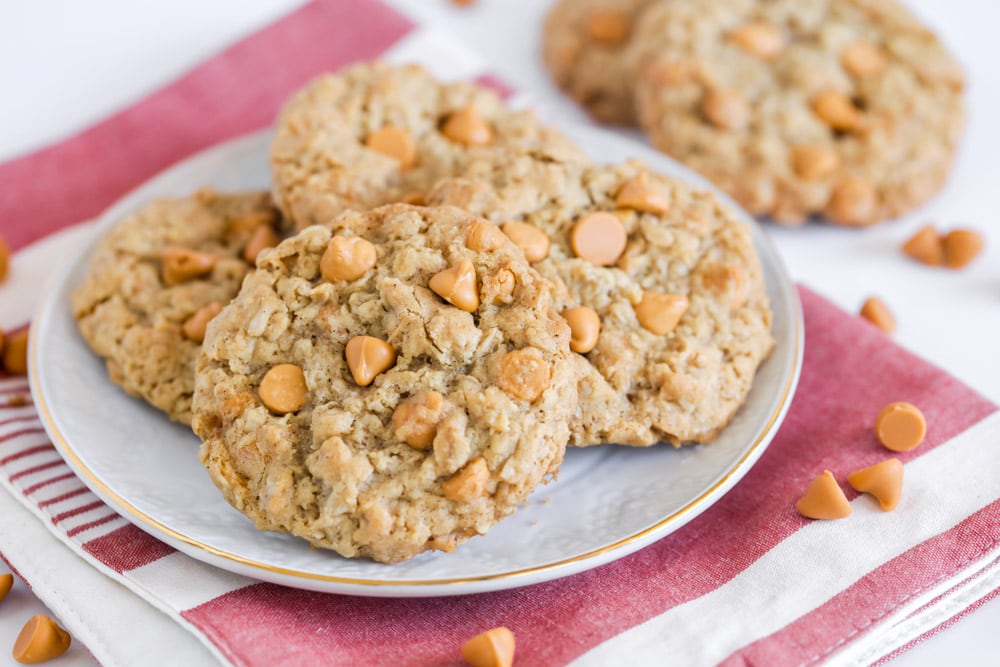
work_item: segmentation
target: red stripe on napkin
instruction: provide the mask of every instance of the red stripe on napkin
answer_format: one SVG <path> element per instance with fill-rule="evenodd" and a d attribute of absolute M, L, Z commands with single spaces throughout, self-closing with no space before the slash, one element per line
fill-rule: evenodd
<path fill-rule="evenodd" d="M 900 457 L 908 460 L 928 451 L 994 412 L 996 406 L 933 366 L 898 347 L 877 330 L 806 289 L 801 289 L 808 343 L 798 392 L 783 426 L 762 458 L 739 484 L 711 508 L 676 533 L 620 561 L 569 578 L 514 591 L 434 600 L 369 600 L 300 592 L 263 584 L 234 591 L 185 613 L 187 619 L 204 630 L 237 665 L 263 664 L 302 645 L 348 664 L 384 664 L 398 661 L 433 664 L 455 659 L 463 639 L 495 625 L 508 625 L 518 638 L 518 659 L 527 664 L 563 664 L 612 637 L 667 610 L 720 587 L 806 523 L 794 510 L 795 489 L 804 489 L 810 478 L 825 468 L 850 472 L 886 456 L 872 435 L 872 422 L 881 405 L 903 399 L 921 406 L 930 427 L 925 445 Z M 982 545 L 964 538 L 981 520 L 996 521 L 986 510 L 926 548 L 901 557 L 897 565 L 914 566 L 930 552 L 935 556 L 937 572 L 955 571 L 965 560 L 981 552 Z M 897 596 L 906 595 L 906 578 L 896 579 L 891 565 L 870 574 L 872 583 L 889 586 L 895 581 Z M 849 597 L 858 616 L 877 615 L 882 602 Z M 233 628 L 232 618 L 241 618 L 240 628 Z M 910 591 L 922 586 L 915 580 Z"/>
<path fill-rule="evenodd" d="M 351 62 L 376 57 L 413 28 L 413 23 L 377 0 L 353 0 L 349 2 L 313 2 L 228 49 L 160 91 L 70 139 L 27 156 L 0 165 L 0 221 L 25 221 L 17 224 L 4 223 L 4 234 L 13 251 L 66 226 L 94 217 L 122 195 L 171 164 L 203 148 L 270 124 L 283 101 L 295 90 L 320 72 L 336 69 Z"/>
<path fill-rule="evenodd" d="M 84 544 L 83 549 L 102 563 L 119 573 L 146 565 L 175 552 L 172 547 L 152 537 L 133 525 L 129 524 Z"/>

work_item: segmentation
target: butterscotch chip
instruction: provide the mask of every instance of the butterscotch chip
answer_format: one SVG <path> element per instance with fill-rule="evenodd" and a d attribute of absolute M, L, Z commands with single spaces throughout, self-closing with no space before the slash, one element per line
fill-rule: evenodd
<path fill-rule="evenodd" d="M 618 207 L 632 209 L 638 211 L 656 214 L 664 214 L 670 206 L 664 194 L 650 183 L 647 172 L 640 172 L 637 176 L 623 184 L 615 196 L 615 202 Z"/>
<path fill-rule="evenodd" d="M 162 266 L 162 275 L 164 284 L 169 287 L 200 277 L 212 272 L 217 262 L 217 257 L 211 253 L 197 251 L 179 247 L 167 247 L 162 250 L 160 255 Z"/>
<path fill-rule="evenodd" d="M 495 224 L 482 220 L 476 220 L 470 225 L 466 234 L 465 244 L 468 248 L 478 251 L 489 251 L 500 247 L 508 242 L 508 237 Z"/>
<path fill-rule="evenodd" d="M 904 402 L 895 402 L 889 404 L 882 409 L 876 418 L 875 431 L 880 442 L 888 449 L 898 452 L 908 451 L 918 446 L 923 440 L 926 433 L 926 423 L 922 412 L 914 405 Z"/>
<path fill-rule="evenodd" d="M 683 295 L 666 294 L 645 290 L 640 301 L 635 307 L 635 313 L 640 324 L 648 330 L 657 335 L 666 335 L 672 332 L 689 307 L 689 300 Z"/>
<path fill-rule="evenodd" d="M 484 120 L 474 105 L 469 105 L 450 115 L 442 127 L 442 133 L 451 140 L 469 146 L 479 146 L 488 145 L 493 142 L 493 132 L 488 122 Z"/>
<path fill-rule="evenodd" d="M 623 223 L 617 216 L 606 212 L 594 212 L 580 217 L 574 225 L 571 235 L 571 245 L 576 256 L 589 261 L 598 266 L 607 266 L 615 264 L 626 248 L 627 236 Z"/>
<path fill-rule="evenodd" d="M 29 399 L 27 395 L 21 394 L 17 394 L 8 398 L 6 405 L 9 407 L 19 407 L 24 406 L 29 404 Z"/>
<path fill-rule="evenodd" d="M 131 394 L 140 397 L 178 422 L 190 423 L 195 371 L 203 330 L 214 308 L 201 312 L 211 304 L 228 304 L 237 293 L 246 274 L 252 270 L 244 256 L 258 230 L 288 231 L 266 191 L 226 194 L 204 189 L 186 197 L 154 200 L 122 220 L 100 240 L 89 260 L 86 276 L 72 295 L 72 308 L 81 334 L 96 354 L 105 359 L 110 379 Z M 161 252 L 172 247 L 211 255 L 215 265 L 207 279 L 189 280 L 168 284 L 162 279 Z"/>
<path fill-rule="evenodd" d="M 716 127 L 729 130 L 738 129 L 745 127 L 750 117 L 750 108 L 746 100 L 737 94 L 730 91 L 716 90 L 711 90 L 703 97 L 701 109 L 707 119 Z"/>
<path fill-rule="evenodd" d="M 276 227 L 280 222 L 280 215 L 270 207 L 259 210 L 254 210 L 236 217 L 227 222 L 227 232 L 245 238 L 247 234 L 255 232 L 262 227 Z M 200 194 L 200 199 L 208 200 L 214 195 L 209 191 L 205 191 Z"/>
<path fill-rule="evenodd" d="M 182 325 L 182 332 L 185 338 L 199 344 L 203 341 L 208 323 L 222 310 L 222 304 L 215 301 L 204 306 L 197 311 Z"/>
<path fill-rule="evenodd" d="M 517 284 L 517 279 L 514 273 L 508 269 L 504 268 L 499 270 L 492 277 L 487 277 L 484 281 L 484 285 L 490 287 L 493 294 L 492 303 L 498 305 L 508 303 L 512 300 Z"/>
<path fill-rule="evenodd" d="M 426 193 L 419 191 L 414 191 L 408 193 L 401 197 L 400 202 L 408 204 L 421 206 L 426 205 Z"/>
<path fill-rule="evenodd" d="M 865 301 L 860 310 L 860 315 L 869 321 L 885 333 L 890 335 L 895 331 L 896 325 L 895 319 L 885 303 L 876 297 L 870 297 Z"/>
<path fill-rule="evenodd" d="M 629 17 L 618 11 L 610 10 L 594 11 L 585 20 L 585 32 L 590 39 L 605 46 L 614 47 L 620 45 L 627 38 L 630 27 Z"/>
<path fill-rule="evenodd" d="M 569 346 L 570 329 L 553 305 L 554 284 L 541 278 L 514 244 L 506 241 L 491 250 L 475 251 L 463 243 L 478 218 L 454 207 L 391 205 L 367 211 L 343 213 L 322 226 L 312 226 L 263 254 L 238 295 L 211 323 L 202 346 L 192 427 L 203 440 L 201 460 L 225 498 L 263 529 L 285 532 L 346 556 L 394 563 L 433 549 L 452 550 L 513 512 L 561 462 L 577 402 L 578 370 Z M 364 279 L 328 281 L 319 277 L 319 262 L 334 236 L 362 237 L 374 246 L 379 260 Z M 262 404 L 252 390 L 279 363 L 302 368 L 308 383 L 308 400 L 296 411 L 279 415 Z M 481 305 L 474 314 L 443 301 L 427 285 L 442 268 L 467 262 L 478 277 Z M 506 273 L 517 286 L 501 307 L 492 303 L 500 287 L 492 279 Z"/>
<path fill-rule="evenodd" d="M 309 394 L 302 368 L 293 364 L 280 364 L 273 367 L 262 377 L 258 391 L 259 397 L 266 407 L 273 412 L 280 415 L 295 412 L 304 406 L 308 402 Z"/>
<path fill-rule="evenodd" d="M 773 24 L 763 20 L 756 20 L 744 24 L 728 33 L 727 38 L 748 53 L 765 60 L 770 60 L 776 57 L 784 48 L 785 40 L 781 30 Z"/>
<path fill-rule="evenodd" d="M 272 227 L 260 226 L 253 234 L 244 249 L 243 257 L 249 264 L 254 264 L 260 252 L 268 248 L 271 248 L 277 245 L 281 239 L 278 233 Z"/>
<path fill-rule="evenodd" d="M 13 586 L 13 575 L 8 573 L 6 574 L 0 575 L 0 602 L 2 602 Z"/>
<path fill-rule="evenodd" d="M 856 491 L 873 495 L 878 501 L 882 511 L 891 511 L 896 507 L 901 496 L 903 477 L 903 465 L 898 459 L 893 458 L 848 474 L 847 481 Z"/>
<path fill-rule="evenodd" d="M 320 269 L 323 277 L 332 282 L 337 280 L 354 281 L 366 274 L 375 264 L 377 260 L 377 254 L 374 245 L 361 237 L 352 237 L 334 236 L 320 259 Z"/>
<path fill-rule="evenodd" d="M 824 210 L 825 215 L 833 222 L 848 226 L 864 226 L 874 223 L 877 209 L 877 201 L 876 194 L 870 184 L 863 180 L 855 177 L 846 177 L 835 186 L 828 203 Z"/>
<path fill-rule="evenodd" d="M 370 385 L 378 374 L 392 367 L 396 359 L 395 350 L 386 342 L 370 336 L 355 336 L 348 341 L 345 350 L 345 357 L 352 375 L 356 383 L 362 387 Z"/>
<path fill-rule="evenodd" d="M 587 446 L 610 442 L 634 446 L 709 442 L 732 418 L 750 390 L 756 370 L 773 345 L 771 317 L 761 269 L 749 229 L 739 221 L 734 212 L 710 194 L 654 172 L 636 160 L 614 166 L 551 166 L 546 175 L 551 185 L 541 196 L 528 184 L 519 191 L 508 189 L 509 175 L 501 172 L 473 187 L 467 179 L 442 182 L 430 196 L 431 203 L 466 206 L 471 213 L 493 220 L 519 219 L 544 232 L 552 242 L 547 256 L 532 265 L 555 286 L 554 304 L 561 313 L 584 305 L 594 311 L 599 322 L 595 347 L 574 357 L 582 376 L 578 416 L 571 421 L 571 445 Z M 613 216 L 626 233 L 626 249 L 613 266 L 600 266 L 578 256 L 571 240 L 578 220 L 595 213 Z M 617 201 L 627 184 L 644 182 L 670 204 L 658 214 L 620 207 Z M 647 290 L 672 296 L 662 305 L 673 318 L 659 315 L 652 298 L 640 311 L 648 307 L 647 325 L 668 333 L 654 335 L 632 314 Z M 490 302 L 496 288 L 480 273 L 482 302 Z M 679 322 L 673 322 L 683 305 L 683 296 L 688 306 Z"/>
<path fill-rule="evenodd" d="M 550 366 L 538 351 L 529 349 L 510 351 L 502 358 L 497 383 L 502 390 L 512 396 L 530 403 L 536 401 L 550 384 L 552 371 Z"/>
<path fill-rule="evenodd" d="M 950 268 L 955 269 L 963 268 L 980 254 L 984 246 L 983 238 L 977 231 L 965 229 L 958 229 L 947 232 L 942 239 L 942 244 L 945 264 Z"/>
<path fill-rule="evenodd" d="M 849 45 L 842 50 L 840 56 L 840 62 L 847 71 L 853 75 L 863 78 L 871 77 L 879 74 L 885 70 L 888 64 L 888 58 L 883 50 L 870 42 L 859 41 Z"/>
<path fill-rule="evenodd" d="M 829 176 L 836 171 L 839 165 L 839 159 L 837 154 L 833 149 L 820 145 L 806 145 L 793 148 L 791 155 L 793 169 L 804 181 L 819 181 Z"/>
<path fill-rule="evenodd" d="M 844 493 L 828 469 L 811 481 L 804 494 L 796 504 L 797 510 L 802 516 L 813 519 L 838 519 L 847 517 L 852 513 L 852 509 Z"/>
<path fill-rule="evenodd" d="M 551 243 L 548 235 L 532 225 L 517 221 L 507 221 L 501 227 L 502 232 L 516 245 L 520 248 L 529 262 L 537 262 L 545 258 L 548 254 Z"/>
<path fill-rule="evenodd" d="M 12 653 L 14 659 L 18 662 L 24 664 L 36 664 L 51 660 L 63 654 L 69 649 L 71 642 L 71 636 L 51 618 L 45 615 L 39 614 L 32 617 L 24 626 L 15 641 Z"/>
<path fill-rule="evenodd" d="M 412 136 L 407 130 L 397 127 L 386 127 L 375 131 L 368 136 L 365 143 L 367 147 L 377 152 L 395 159 L 399 162 L 400 168 L 405 170 L 414 165 L 417 159 L 417 148 Z"/>
<path fill-rule="evenodd" d="M 469 503 L 485 495 L 490 476 L 490 472 L 485 460 L 481 457 L 477 457 L 465 466 L 442 484 L 443 495 L 450 500 L 461 503 Z"/>
<path fill-rule="evenodd" d="M 464 260 L 449 268 L 439 272 L 432 276 L 428 284 L 431 289 L 446 301 L 467 312 L 475 312 L 479 306 L 479 291 L 475 269 L 470 261 Z"/>
<path fill-rule="evenodd" d="M 513 634 L 508 628 L 500 626 L 475 636 L 464 643 L 461 650 L 464 660 L 472 667 L 512 667 L 515 651 L 515 639 Z"/>
<path fill-rule="evenodd" d="M 799 224 L 816 215 L 853 225 L 867 225 L 900 217 L 926 202 L 946 181 L 962 132 L 965 117 L 961 68 L 934 34 L 900 2 L 847 2 L 843 0 L 672 0 L 647 4 L 632 25 L 623 77 L 633 95 L 638 123 L 657 148 L 707 177 L 751 212 L 783 224 Z M 842 205 L 827 205 L 847 170 L 872 189 L 864 216 L 844 216 Z M 803 160 L 790 172 L 789 151 L 801 143 L 827 150 L 835 158 L 814 172 Z"/>
<path fill-rule="evenodd" d="M 0 283 L 6 280 L 9 272 L 10 258 L 11 252 L 8 244 L 6 240 L 3 236 L 0 236 Z"/>
<path fill-rule="evenodd" d="M 925 225 L 903 244 L 902 249 L 906 255 L 920 262 L 930 266 L 939 266 L 944 264 L 944 249 L 941 236 L 932 225 Z"/>
<path fill-rule="evenodd" d="M 850 131 L 856 128 L 860 121 L 860 112 L 848 97 L 836 91 L 829 90 L 821 93 L 812 100 L 812 109 L 818 117 L 832 128 L 839 131 Z"/>
<path fill-rule="evenodd" d="M 4 369 L 9 373 L 15 375 L 25 375 L 27 372 L 27 354 L 29 333 L 29 329 L 25 329 L 7 336 L 3 348 L 2 356 Z"/>
<path fill-rule="evenodd" d="M 583 354 L 591 351 L 597 344 L 599 337 L 601 324 L 599 316 L 593 309 L 586 307 L 576 307 L 564 311 L 563 315 L 570 327 L 571 333 L 570 348 L 575 352 Z"/>
<path fill-rule="evenodd" d="M 437 425 L 443 415 L 444 407 L 444 398 L 438 391 L 426 391 L 400 403 L 393 412 L 392 421 L 393 433 L 401 440 L 416 449 L 425 450 L 430 448 L 437 431 Z"/>

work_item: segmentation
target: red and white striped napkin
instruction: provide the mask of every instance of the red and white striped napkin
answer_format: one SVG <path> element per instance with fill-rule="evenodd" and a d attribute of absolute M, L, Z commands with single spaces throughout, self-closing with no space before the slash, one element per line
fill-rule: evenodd
<path fill-rule="evenodd" d="M 899 348 L 873 327 L 801 288 L 806 325 L 805 361 L 797 394 L 779 434 L 745 479 L 705 513 L 664 539 L 622 560 L 561 580 L 504 592 L 438 599 L 368 599 L 300 591 L 237 576 L 197 562 L 140 531 L 108 508 L 75 477 L 49 442 L 32 406 L 7 406 L 9 397 L 28 395 L 25 379 L 0 378 L 0 455 L 0 553 L 19 574 L 106 666 L 141 664 L 327 665 L 446 664 L 458 662 L 463 640 L 494 625 L 508 625 L 517 637 L 518 664 L 563 665 L 670 664 L 801 665 L 828 661 L 872 664 L 949 624 L 1000 591 L 1000 470 L 994 450 L 1000 435 L 1000 415 L 994 405 L 940 370 Z M 394 60 L 418 59 L 438 72 L 476 76 L 475 59 L 451 57 L 455 47 L 375 0 L 314 2 L 229 49 L 147 99 L 67 141 L 0 166 L 0 221 L 15 252 L 12 278 L 0 287 L 4 308 L 27 315 L 43 275 L 59 252 L 75 248 L 91 229 L 76 222 L 93 216 L 128 190 L 178 159 L 223 140 L 269 124 L 282 100 L 315 74 L 379 54 Z M 881 406 L 900 399 L 920 406 L 928 421 L 928 439 L 916 450 L 898 455 L 906 465 L 903 499 L 895 511 L 883 514 L 870 498 L 849 494 L 855 513 L 847 520 L 813 523 L 798 516 L 793 505 L 812 477 L 829 468 L 843 484 L 847 473 L 887 458 L 870 428 Z"/>

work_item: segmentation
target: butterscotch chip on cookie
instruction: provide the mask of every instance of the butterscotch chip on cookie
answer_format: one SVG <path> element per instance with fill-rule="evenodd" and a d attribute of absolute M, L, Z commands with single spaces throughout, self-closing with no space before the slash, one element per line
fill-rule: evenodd
<path fill-rule="evenodd" d="M 583 446 L 610 443 L 644 446 L 663 441 L 676 444 L 708 441 L 727 424 L 748 394 L 756 370 L 772 349 L 771 315 L 760 266 L 749 228 L 713 195 L 655 173 L 636 161 L 616 166 L 593 166 L 580 170 L 566 169 L 561 185 L 544 199 L 521 200 L 496 193 L 489 182 L 464 179 L 445 182 L 428 195 L 433 202 L 462 201 L 506 231 L 513 220 L 548 236 L 551 248 L 532 265 L 556 286 L 556 304 L 573 331 L 573 349 L 581 377 L 579 410 L 571 422 L 571 445 Z"/>
<path fill-rule="evenodd" d="M 963 73 L 936 36 L 897 1 L 843 0 L 672 0 L 651 5 L 635 26 L 628 54 L 640 123 L 657 147 L 708 177 L 755 215 L 769 216 L 780 223 L 797 224 L 816 214 L 840 225 L 865 226 L 909 212 L 929 199 L 945 182 L 964 124 Z"/>
<path fill-rule="evenodd" d="M 545 63 L 558 85 L 600 121 L 629 125 L 637 123 L 632 92 L 633 78 L 626 55 L 633 31 L 633 25 L 641 12 L 653 0 L 561 0 L 549 11 L 543 30 L 542 54 Z"/>
<path fill-rule="evenodd" d="M 86 275 L 72 297 L 72 308 L 81 333 L 96 354 L 105 359 L 110 379 L 132 395 L 139 396 L 178 422 L 190 423 L 195 364 L 207 324 L 236 294 L 251 265 L 247 260 L 248 247 L 255 258 L 269 242 L 274 244 L 285 228 L 267 193 L 224 194 L 205 189 L 189 197 L 155 200 L 124 219 L 101 240 L 91 255 Z M 270 242 L 262 238 L 261 229 L 268 233 Z"/>
<path fill-rule="evenodd" d="M 577 378 L 570 346 L 570 329 L 553 306 L 549 285 L 503 235 L 484 245 L 474 231 L 487 223 L 453 207 L 433 208 L 397 204 L 362 213 L 347 212 L 324 226 L 309 227 L 264 257 L 235 300 L 211 322 L 198 369 L 193 429 L 204 439 L 200 458 L 228 501 L 263 529 L 287 532 L 344 555 L 395 563 L 431 549 L 450 551 L 469 537 L 482 534 L 517 507 L 540 482 L 556 474 L 569 436 L 568 421 L 576 405 Z M 362 272 L 334 273 L 322 267 L 328 249 L 362 237 L 375 248 L 375 260 Z"/>
<path fill-rule="evenodd" d="M 354 65 L 336 74 L 327 74 L 314 80 L 290 99 L 277 120 L 276 135 L 270 153 L 276 201 L 299 229 L 326 222 L 347 209 L 365 210 L 393 202 L 415 202 L 440 179 L 504 165 L 513 170 L 524 169 L 526 164 L 537 164 L 542 170 L 549 161 L 585 159 L 575 146 L 557 131 L 540 125 L 533 112 L 508 110 L 494 91 L 471 83 L 441 83 L 417 65 L 396 66 L 377 62 Z"/>

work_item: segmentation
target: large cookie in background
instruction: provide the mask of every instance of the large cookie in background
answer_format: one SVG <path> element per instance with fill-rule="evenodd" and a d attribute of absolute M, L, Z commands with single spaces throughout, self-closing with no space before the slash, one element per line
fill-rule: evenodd
<path fill-rule="evenodd" d="M 630 48 L 640 124 L 658 148 L 708 177 L 753 213 L 793 225 L 817 214 L 839 225 L 862 226 L 903 215 L 928 200 L 945 183 L 963 127 L 962 72 L 936 36 L 895 0 L 671 0 L 650 6 L 635 29 Z"/>

